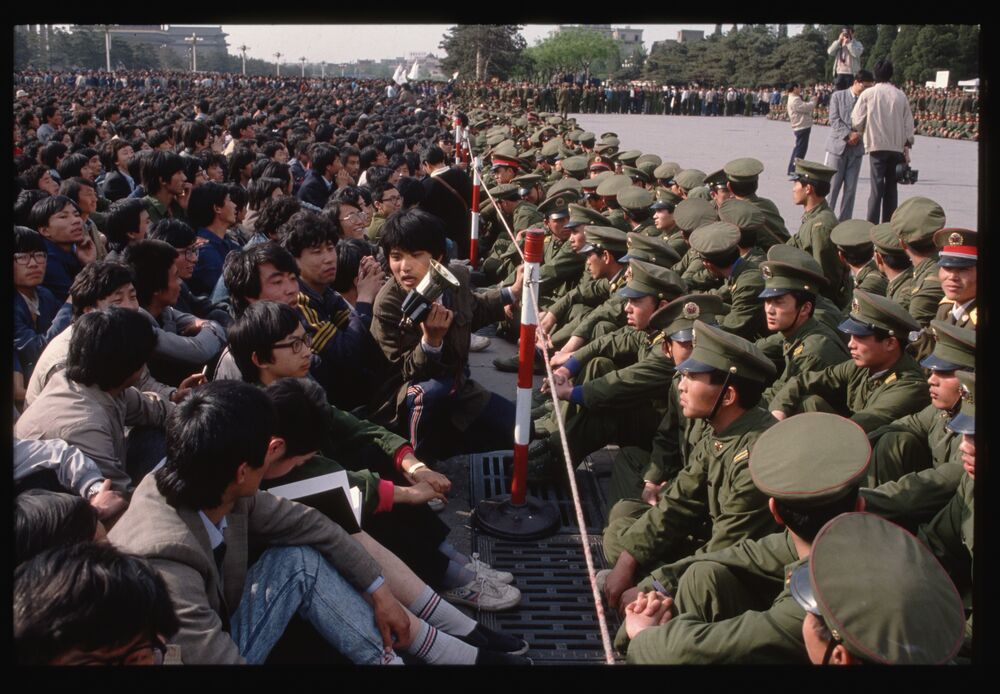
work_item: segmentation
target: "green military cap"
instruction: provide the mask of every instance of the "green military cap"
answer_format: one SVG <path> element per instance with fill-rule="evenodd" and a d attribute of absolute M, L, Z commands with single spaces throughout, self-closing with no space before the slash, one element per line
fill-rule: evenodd
<path fill-rule="evenodd" d="M 647 183 L 651 180 L 645 172 L 637 168 L 629 166 L 623 166 L 623 175 L 627 175 L 634 181 L 638 180 Z"/>
<path fill-rule="evenodd" d="M 633 150 L 635 149 L 619 152 L 618 159 L 623 165 L 634 166 L 636 161 L 643 153 L 639 150 Z"/>
<path fill-rule="evenodd" d="M 571 142 L 578 143 L 580 142 L 580 136 L 583 135 L 584 131 L 577 129 L 573 129 L 566 134 L 565 138 L 570 140 Z"/>
<path fill-rule="evenodd" d="M 609 156 L 615 153 L 617 146 L 612 144 L 604 143 L 600 143 L 595 146 L 595 151 L 599 154 L 605 156 Z"/>
<path fill-rule="evenodd" d="M 765 282 L 765 288 L 757 297 L 763 299 L 777 297 L 793 291 L 801 291 L 816 294 L 829 284 L 821 268 L 812 257 L 799 249 L 795 248 L 801 254 L 776 254 L 776 257 L 785 257 L 785 260 L 772 259 L 770 251 L 767 260 L 761 263 L 761 272 Z"/>
<path fill-rule="evenodd" d="M 710 189 L 717 187 L 726 187 L 728 180 L 722 168 L 706 175 L 703 184 Z"/>
<path fill-rule="evenodd" d="M 539 131 L 535 131 L 530 135 L 528 139 L 530 144 L 531 144 L 535 147 L 540 147 L 542 143 L 541 142 Z"/>
<path fill-rule="evenodd" d="M 561 147 L 559 141 L 555 139 L 551 139 L 544 143 L 541 148 L 541 154 L 546 157 L 553 157 L 559 154 Z"/>
<path fill-rule="evenodd" d="M 546 120 L 547 123 L 554 126 L 557 126 L 563 123 L 562 117 L 557 115 L 552 115 L 554 116 L 549 116 Z"/>
<path fill-rule="evenodd" d="M 700 320 L 696 320 L 693 327 L 693 349 L 689 357 L 676 366 L 678 372 L 705 373 L 717 370 L 758 382 L 769 383 L 777 372 L 773 363 L 761 350 L 748 340 L 706 323 Z"/>
<path fill-rule="evenodd" d="M 975 373 L 971 371 L 958 371 L 956 375 L 960 382 L 962 391 L 960 412 L 948 422 L 947 428 L 956 433 L 962 434 L 975 435 Z"/>
<path fill-rule="evenodd" d="M 642 169 L 644 164 L 652 164 L 654 170 L 662 163 L 662 159 L 659 155 L 652 153 L 644 153 L 636 159 L 636 166 Z"/>
<path fill-rule="evenodd" d="M 587 157 L 578 155 L 576 156 L 571 156 L 563 160 L 562 168 L 567 174 L 578 178 L 582 178 L 588 170 L 589 164 Z"/>
<path fill-rule="evenodd" d="M 598 195 L 609 197 L 617 196 L 619 192 L 634 187 L 630 178 L 622 174 L 616 174 L 606 178 L 603 182 L 599 184 L 596 191 Z"/>
<path fill-rule="evenodd" d="M 592 132 L 588 131 L 584 131 L 579 135 L 578 140 L 581 144 L 585 144 L 589 142 L 592 145 L 596 139 L 596 135 Z"/>
<path fill-rule="evenodd" d="M 474 121 L 475 122 L 470 122 L 470 128 L 476 129 L 480 129 L 484 127 L 488 124 L 488 120 L 484 119 L 485 118 L 481 118 Z"/>
<path fill-rule="evenodd" d="M 569 215 L 568 206 L 573 199 L 570 191 L 563 191 L 554 195 L 550 195 L 538 205 L 538 209 L 547 218 L 552 219 L 567 218 Z"/>
<path fill-rule="evenodd" d="M 687 191 L 688 198 L 696 199 L 700 199 L 708 201 L 712 201 L 711 193 L 707 186 L 697 186 Z"/>
<path fill-rule="evenodd" d="M 577 204 L 572 203 L 568 205 L 569 215 L 569 220 L 566 227 L 576 227 L 582 225 L 612 226 L 608 218 L 603 215 L 599 212 L 591 208 Z"/>
<path fill-rule="evenodd" d="M 900 204 L 890 218 L 890 223 L 894 232 L 898 235 L 905 244 L 912 244 L 931 239 L 938 230 L 945 226 L 945 214 L 943 209 L 939 204 L 928 198 L 918 196 L 907 200 Z"/>
<path fill-rule="evenodd" d="M 656 194 L 656 199 L 650 207 L 654 210 L 674 208 L 684 199 L 672 191 L 664 189 L 657 189 Z"/>
<path fill-rule="evenodd" d="M 717 209 L 715 205 L 705 200 L 688 198 L 679 203 L 676 207 L 674 213 L 674 219 L 677 225 L 682 231 L 690 232 L 700 227 L 717 221 Z"/>
<path fill-rule="evenodd" d="M 681 170 L 680 166 L 675 162 L 664 162 L 657 166 L 653 173 L 654 177 L 659 180 L 672 180 Z"/>
<path fill-rule="evenodd" d="M 935 339 L 934 351 L 920 362 L 921 367 L 934 371 L 954 371 L 966 369 L 975 369 L 976 347 L 976 330 L 959 327 L 937 319 L 930 321 L 929 331 Z"/>
<path fill-rule="evenodd" d="M 962 599 L 947 573 L 927 547 L 903 528 L 874 514 L 854 512 L 839 515 L 822 527 L 813 541 L 808 562 L 796 569 L 789 581 L 790 593 L 803 609 L 821 618 L 835 640 L 840 641 L 849 653 L 865 662 L 880 664 L 921 665 L 945 664 L 954 658 L 964 641 L 966 622 Z"/>
<path fill-rule="evenodd" d="M 817 162 L 796 158 L 795 163 L 794 177 L 802 183 L 810 183 L 821 182 L 830 183 L 834 174 L 836 173 L 836 169 L 824 165 Z"/>
<path fill-rule="evenodd" d="M 580 185 L 585 193 L 596 191 L 596 188 L 605 180 L 609 177 L 614 175 L 613 172 L 607 170 L 580 181 Z"/>
<path fill-rule="evenodd" d="M 610 146 L 616 149 L 620 146 L 620 140 L 617 135 L 606 135 L 601 137 L 599 144 Z"/>
<path fill-rule="evenodd" d="M 646 175 L 646 182 L 653 182 L 655 179 L 654 172 L 659 164 L 651 160 L 643 162 L 641 156 L 636 163 L 636 167 Z"/>
<path fill-rule="evenodd" d="M 688 191 L 699 186 L 704 182 L 706 174 L 700 170 L 694 169 L 685 169 L 676 173 L 673 177 L 674 182 L 681 188 Z"/>
<path fill-rule="evenodd" d="M 513 123 L 516 127 L 523 129 L 528 129 L 529 125 L 527 118 L 523 117 L 519 117 L 514 120 Z"/>
<path fill-rule="evenodd" d="M 735 159 L 725 164 L 723 170 L 730 181 L 737 182 L 751 182 L 756 180 L 763 171 L 764 167 L 763 163 L 756 159 L 747 157 Z"/>
<path fill-rule="evenodd" d="M 688 294 L 673 300 L 666 306 L 658 310 L 651 315 L 649 324 L 652 329 L 661 331 L 666 338 L 679 342 L 691 342 L 693 335 L 694 320 L 699 320 L 712 325 L 717 324 L 717 316 L 725 313 L 725 307 L 721 297 L 714 294 Z"/>
<path fill-rule="evenodd" d="M 750 452 L 749 467 L 753 483 L 765 495 L 784 502 L 820 504 L 836 500 L 859 487 L 869 466 L 872 449 L 864 429 L 850 419 L 831 413 L 812 412 L 792 416 L 771 427 L 760 436 Z"/>
<path fill-rule="evenodd" d="M 512 179 L 512 183 L 517 184 L 520 189 L 529 189 L 535 185 L 539 184 L 544 180 L 542 176 L 538 174 L 533 174 L 529 173 L 529 174 L 520 175 Z"/>
<path fill-rule="evenodd" d="M 629 210 L 640 210 L 649 208 L 655 200 L 654 194 L 649 190 L 631 185 L 617 193 L 616 198 L 620 207 Z"/>
<path fill-rule="evenodd" d="M 731 223 L 719 221 L 699 227 L 692 232 L 688 240 L 691 248 L 703 256 L 715 256 L 737 248 L 740 237 L 740 229 Z"/>
<path fill-rule="evenodd" d="M 920 330 L 920 325 L 902 306 L 888 298 L 855 288 L 849 316 L 837 328 L 850 335 L 864 336 L 873 335 L 876 328 L 884 330 L 891 336 L 896 336 L 904 346 L 915 337 L 910 334 Z"/>
<path fill-rule="evenodd" d="M 601 136 L 600 136 L 602 140 L 606 140 L 609 138 L 618 138 L 618 134 L 614 132 L 609 131 L 602 133 Z"/>
<path fill-rule="evenodd" d="M 486 144 L 491 147 L 495 147 L 503 142 L 508 139 L 507 137 L 507 133 L 503 131 L 499 131 L 486 135 Z"/>
<path fill-rule="evenodd" d="M 842 248 L 859 247 L 872 244 L 871 231 L 875 225 L 866 220 L 858 219 L 851 219 L 840 223 L 833 228 L 831 232 L 830 237 L 834 244 Z"/>
<path fill-rule="evenodd" d="M 616 228 L 607 226 L 587 225 L 585 229 L 585 243 L 577 253 L 584 254 L 594 251 L 607 250 L 617 259 L 625 255 L 628 249 L 627 244 L 627 234 Z"/>
<path fill-rule="evenodd" d="M 589 168 L 590 172 L 597 171 L 612 171 L 612 167 L 609 162 L 609 157 L 600 155 L 596 155 L 590 163 Z"/>
<path fill-rule="evenodd" d="M 519 198 L 519 186 L 513 183 L 503 183 L 489 189 L 490 194 L 496 199 L 501 200 L 515 200 Z"/>
<path fill-rule="evenodd" d="M 681 260 L 680 255 L 661 237 L 652 237 L 638 232 L 629 232 L 627 238 L 628 254 L 621 259 L 629 261 L 636 259 L 646 262 L 651 262 L 662 267 L 669 268 Z"/>
<path fill-rule="evenodd" d="M 720 206 L 718 214 L 721 221 L 731 223 L 742 230 L 763 228 L 767 222 L 761 209 L 748 201 L 735 198 L 729 198 Z"/>
<path fill-rule="evenodd" d="M 880 253 L 884 254 L 904 255 L 905 252 L 900 243 L 899 238 L 889 222 L 872 226 L 870 231 L 871 239 L 875 247 Z"/>
<path fill-rule="evenodd" d="M 776 244 L 767 251 L 767 261 L 774 261 L 794 265 L 817 275 L 825 276 L 821 267 L 811 254 L 799 248 L 785 244 Z"/>
<path fill-rule="evenodd" d="M 933 238 L 936 246 L 940 249 L 938 263 L 939 267 L 974 267 L 977 262 L 978 251 L 977 240 L 977 232 L 972 230 L 953 228 L 945 228 L 936 232 Z"/>
<path fill-rule="evenodd" d="M 538 153 L 538 148 L 533 147 L 523 151 L 520 155 L 520 158 L 522 162 L 530 163 L 534 162 Z"/>
<path fill-rule="evenodd" d="M 627 284 L 618 290 L 618 294 L 627 298 L 640 298 L 646 296 L 652 296 L 658 299 L 671 300 L 684 293 L 684 282 L 678 273 L 665 267 L 632 258 L 630 262 L 630 278 Z"/>

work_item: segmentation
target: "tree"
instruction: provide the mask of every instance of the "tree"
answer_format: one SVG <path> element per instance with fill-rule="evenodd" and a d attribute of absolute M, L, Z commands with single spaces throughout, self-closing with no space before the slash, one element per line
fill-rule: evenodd
<path fill-rule="evenodd" d="M 900 25 L 899 31 L 890 51 L 890 55 L 894 68 L 894 74 L 893 81 L 899 84 L 910 80 L 919 79 L 920 67 L 917 63 L 914 53 L 921 27 L 917 25 Z"/>
<path fill-rule="evenodd" d="M 446 74 L 458 70 L 463 79 L 488 79 L 492 77 L 507 79 L 527 44 L 521 33 L 522 25 L 457 25 L 450 28 L 439 45 L 447 54 L 442 60 L 442 65 Z"/>
<path fill-rule="evenodd" d="M 588 81 L 592 71 L 602 71 L 606 74 L 610 65 L 615 65 L 620 60 L 618 47 L 615 41 L 595 31 L 580 27 L 572 27 L 564 29 L 531 47 L 528 52 L 537 67 L 548 76 L 564 71 L 583 72 Z"/>
<path fill-rule="evenodd" d="M 778 24 L 777 35 L 779 40 L 788 38 L 788 24 Z"/>
<path fill-rule="evenodd" d="M 877 28 L 877 37 L 872 48 L 868 53 L 864 62 L 866 69 L 873 70 L 875 64 L 879 61 L 890 55 L 891 49 L 898 33 L 898 25 L 880 24 Z"/>

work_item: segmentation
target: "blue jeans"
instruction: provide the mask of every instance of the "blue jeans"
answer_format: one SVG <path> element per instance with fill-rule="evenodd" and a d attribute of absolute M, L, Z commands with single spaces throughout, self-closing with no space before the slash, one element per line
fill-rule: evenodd
<path fill-rule="evenodd" d="M 795 144 L 789 161 L 788 170 L 788 175 L 793 175 L 795 171 L 795 159 L 800 158 L 804 159 L 807 152 L 811 127 L 793 131 L 795 138 Z"/>
<path fill-rule="evenodd" d="M 293 615 L 297 613 L 307 620 L 332 647 L 356 664 L 384 664 L 400 661 L 394 653 L 385 654 L 381 636 L 375 624 L 372 609 L 355 588 L 350 584 L 314 549 L 307 545 L 269 548 L 248 571 L 242 598 L 231 622 L 231 635 L 243 657 L 251 664 L 262 664 L 285 630 Z"/>

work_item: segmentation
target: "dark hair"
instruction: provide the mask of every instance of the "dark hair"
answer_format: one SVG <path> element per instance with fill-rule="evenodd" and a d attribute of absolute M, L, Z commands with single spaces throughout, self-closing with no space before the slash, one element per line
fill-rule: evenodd
<path fill-rule="evenodd" d="M 140 636 L 172 638 L 180 627 L 165 581 L 143 558 L 123 553 L 111 545 L 87 542 L 49 550 L 18 566 L 14 576 L 13 607 L 15 648 L 20 665 L 45 665 L 71 650 L 93 651 L 126 646 Z"/>
<path fill-rule="evenodd" d="M 237 147 L 229 156 L 229 161 L 228 180 L 237 183 L 241 183 L 242 179 L 242 169 L 249 164 L 255 162 L 256 156 L 253 151 L 246 147 Z"/>
<path fill-rule="evenodd" d="M 236 317 L 240 317 L 250 304 L 249 299 L 257 299 L 261 293 L 260 267 L 266 263 L 270 263 L 279 271 L 298 275 L 298 269 L 295 259 L 286 249 L 274 242 L 269 241 L 229 253 L 225 260 L 222 275 L 224 284 L 229 292 L 233 312 Z"/>
<path fill-rule="evenodd" d="M 177 249 L 185 249 L 195 242 L 197 235 L 194 229 L 187 223 L 178 219 L 168 218 L 163 218 L 151 226 L 148 231 L 148 237 L 165 242 Z"/>
<path fill-rule="evenodd" d="M 81 176 L 77 176 L 64 179 L 60 185 L 58 193 L 60 195 L 66 196 L 79 205 L 79 195 L 82 187 L 89 187 L 96 192 L 96 185 L 90 180 Z"/>
<path fill-rule="evenodd" d="M 733 387 L 737 394 L 737 402 L 742 409 L 750 409 L 756 406 L 759 402 L 766 386 L 763 382 L 753 380 L 736 375 L 730 375 L 729 381 L 728 385 Z M 720 385 L 724 382 L 727 375 L 724 371 L 714 370 L 710 372 L 710 383 L 713 385 Z"/>
<path fill-rule="evenodd" d="M 154 239 L 145 239 L 129 245 L 124 250 L 123 259 L 133 270 L 137 299 L 141 307 L 145 308 L 150 305 L 153 295 L 158 291 L 166 289 L 170 280 L 170 271 L 178 255 L 178 250 L 166 242 Z"/>
<path fill-rule="evenodd" d="M 912 261 L 906 253 L 896 253 L 877 250 L 886 266 L 894 270 L 900 271 L 912 266 Z"/>
<path fill-rule="evenodd" d="M 68 147 L 63 143 L 54 141 L 50 141 L 42 147 L 40 155 L 40 161 L 49 169 L 55 169 L 58 160 L 66 154 Z"/>
<path fill-rule="evenodd" d="M 394 248 L 412 253 L 420 251 L 427 251 L 436 259 L 443 258 L 446 247 L 445 240 L 446 236 L 443 222 L 437 216 L 416 208 L 401 211 L 389 216 L 381 228 L 379 242 L 387 259 Z"/>
<path fill-rule="evenodd" d="M 622 208 L 625 215 L 634 222 L 639 223 L 646 221 L 652 217 L 653 211 L 647 207 L 645 208 L 636 209 L 628 208 Z"/>
<path fill-rule="evenodd" d="M 303 455 L 321 449 L 326 438 L 328 405 L 325 392 L 321 386 L 309 378 L 286 378 L 278 380 L 268 386 L 265 391 L 271 399 L 277 415 L 277 429 L 275 436 L 284 439 L 286 447 L 285 457 Z"/>
<path fill-rule="evenodd" d="M 141 177 L 148 194 L 155 195 L 163 186 L 163 182 L 168 182 L 177 172 L 184 171 L 185 167 L 184 158 L 175 153 L 163 151 L 155 151 L 142 168 Z"/>
<path fill-rule="evenodd" d="M 41 113 L 42 120 L 46 122 L 51 119 L 55 117 L 57 113 L 57 107 L 54 105 L 47 105 L 42 108 Z"/>
<path fill-rule="evenodd" d="M 142 200 L 137 198 L 124 198 L 111 204 L 108 211 L 105 231 L 110 249 L 120 253 L 129 243 L 128 233 L 138 233 L 142 213 L 146 208 Z"/>
<path fill-rule="evenodd" d="M 29 489 L 16 496 L 14 514 L 15 536 L 15 564 L 19 564 L 48 549 L 93 540 L 98 520 L 97 510 L 79 496 L 40 489 Z"/>
<path fill-rule="evenodd" d="M 265 163 L 261 173 L 260 178 L 275 178 L 280 180 L 285 188 L 292 180 L 291 171 L 288 164 L 274 161 L 263 160 Z"/>
<path fill-rule="evenodd" d="M 275 190 L 283 190 L 288 183 L 280 179 L 267 177 L 263 177 L 249 182 L 247 189 L 250 210 L 258 210 L 265 201 L 269 199 Z"/>
<path fill-rule="evenodd" d="M 84 309 L 95 307 L 99 301 L 107 297 L 122 287 L 133 282 L 133 276 L 131 268 L 123 263 L 106 260 L 95 262 L 85 265 L 75 277 L 70 288 L 74 319 L 84 314 Z"/>
<path fill-rule="evenodd" d="M 241 116 L 234 119 L 231 123 L 229 129 L 230 134 L 235 138 L 239 137 L 240 133 L 243 129 L 252 128 L 253 122 L 251 118 L 245 116 Z"/>
<path fill-rule="evenodd" d="M 389 178 L 395 170 L 386 166 L 373 165 L 367 171 L 366 180 L 366 184 L 369 189 L 374 192 L 377 188 L 381 188 L 388 184 Z"/>
<path fill-rule="evenodd" d="M 360 162 L 360 150 L 356 147 L 350 145 L 343 148 L 340 153 L 341 164 L 346 167 L 349 159 L 354 156 L 359 157 Z"/>
<path fill-rule="evenodd" d="M 873 70 L 875 82 L 888 82 L 893 76 L 894 69 L 892 61 L 888 58 L 883 58 L 875 63 Z"/>
<path fill-rule="evenodd" d="M 37 231 L 44 227 L 48 227 L 51 217 L 65 209 L 67 205 L 71 206 L 79 212 L 79 209 L 75 202 L 63 195 L 46 196 L 38 200 L 32 207 L 29 216 L 29 226 Z"/>
<path fill-rule="evenodd" d="M 127 140 L 119 138 L 115 138 L 104 142 L 101 146 L 101 160 L 104 168 L 109 174 L 118 170 L 116 164 L 116 162 L 119 152 L 123 149 L 132 145 Z"/>
<path fill-rule="evenodd" d="M 210 134 L 208 126 L 204 123 L 200 121 L 189 121 L 182 126 L 181 133 L 181 138 L 185 148 L 194 153 L 196 145 L 205 141 L 209 138 Z"/>
<path fill-rule="evenodd" d="M 338 259 L 337 264 L 337 274 L 332 286 L 335 291 L 342 293 L 352 288 L 354 281 L 358 276 L 362 258 L 367 255 L 371 255 L 371 245 L 364 239 L 343 239 L 338 243 L 337 248 Z"/>
<path fill-rule="evenodd" d="M 699 253 L 705 262 L 709 262 L 717 267 L 724 268 L 730 267 L 736 260 L 739 256 L 739 248 L 735 247 L 727 251 L 716 253 Z"/>
<path fill-rule="evenodd" d="M 863 265 L 873 258 L 874 246 L 871 242 L 859 246 L 839 247 L 840 252 L 844 255 L 845 260 L 851 265 L 858 266 Z"/>
<path fill-rule="evenodd" d="M 327 243 L 336 244 L 337 240 L 337 230 L 327 217 L 309 210 L 301 210 L 293 215 L 279 230 L 282 246 L 296 258 L 300 257 L 303 251 L 308 248 L 318 247 Z"/>
<path fill-rule="evenodd" d="M 14 236 L 13 253 L 47 252 L 46 245 L 42 236 L 36 230 L 23 226 L 14 226 Z"/>
<path fill-rule="evenodd" d="M 23 193 L 35 190 L 42 193 L 46 196 L 50 194 L 46 191 L 41 191 L 39 187 L 40 180 L 45 174 L 49 173 L 49 169 L 45 165 L 38 164 L 30 167 L 21 174 L 20 178 L 26 189 Z"/>
<path fill-rule="evenodd" d="M 788 528 L 798 536 L 808 542 L 812 542 L 819 531 L 824 525 L 835 517 L 855 510 L 859 489 L 855 486 L 835 499 L 821 503 L 815 502 L 793 502 L 775 499 L 776 510 Z"/>
<path fill-rule="evenodd" d="M 284 224 L 296 213 L 302 209 L 301 203 L 296 197 L 284 195 L 277 198 L 268 198 L 263 201 L 259 209 L 257 218 L 254 227 L 255 231 L 271 238 L 277 234 L 279 228 Z"/>
<path fill-rule="evenodd" d="M 294 332 L 300 324 L 297 313 L 288 305 L 270 301 L 258 301 L 248 306 L 236 321 L 232 323 L 227 331 L 230 351 L 245 380 L 252 383 L 259 382 L 259 368 L 253 362 L 252 355 L 256 354 L 261 362 L 270 362 L 273 358 L 273 345 Z"/>
<path fill-rule="evenodd" d="M 168 416 L 166 426 L 166 462 L 154 473 L 157 488 L 171 506 L 199 510 L 218 506 L 228 485 L 234 481 L 239 466 L 244 463 L 255 469 L 263 465 L 271 437 L 277 426 L 276 416 L 270 399 L 262 389 L 250 384 L 234 380 L 217 380 L 194 389 Z"/>
<path fill-rule="evenodd" d="M 321 143 L 317 143 L 311 150 L 310 158 L 311 162 L 311 167 L 318 175 L 323 175 L 326 169 L 337 160 L 339 156 L 339 152 L 337 148 Z"/>
<path fill-rule="evenodd" d="M 421 162 L 436 166 L 445 162 L 446 156 L 443 149 L 437 145 L 432 145 L 424 149 L 421 155 Z"/>
<path fill-rule="evenodd" d="M 816 294 L 800 290 L 792 290 L 789 292 L 792 296 L 797 310 L 807 302 L 811 303 L 809 314 L 810 318 L 814 314 L 817 298 Z"/>
<path fill-rule="evenodd" d="M 203 169 L 207 172 L 208 168 L 214 165 L 220 166 L 225 175 L 228 169 L 228 163 L 225 155 L 216 152 L 209 148 L 199 152 L 196 156 L 201 160 Z"/>
<path fill-rule="evenodd" d="M 83 385 L 94 385 L 106 391 L 120 386 L 146 363 L 156 344 L 156 334 L 149 320 L 137 312 L 113 306 L 81 315 L 75 322 L 68 353 L 65 373 L 68 378 Z"/>
<path fill-rule="evenodd" d="M 60 178 L 64 180 L 69 178 L 81 176 L 82 168 L 88 164 L 91 157 L 79 152 L 76 152 L 65 157 L 59 164 L 57 168 L 57 172 Z"/>
<path fill-rule="evenodd" d="M 801 83 L 794 81 L 793 81 L 789 83 L 788 87 L 788 91 L 790 92 L 797 88 L 801 87 Z"/>
<path fill-rule="evenodd" d="M 872 72 L 865 69 L 861 69 L 855 74 L 854 79 L 855 81 L 864 82 L 874 82 L 874 76 Z"/>
<path fill-rule="evenodd" d="M 814 179 L 810 179 L 807 181 L 803 181 L 803 185 L 811 185 L 813 188 L 814 194 L 820 197 L 826 197 L 829 193 L 831 189 L 831 183 L 827 181 L 816 180 Z"/>
<path fill-rule="evenodd" d="M 191 190 L 188 204 L 187 215 L 191 225 L 196 229 L 209 226 L 215 218 L 216 213 L 214 208 L 223 206 L 226 198 L 229 194 L 229 189 L 224 185 L 213 181 L 209 181 Z"/>

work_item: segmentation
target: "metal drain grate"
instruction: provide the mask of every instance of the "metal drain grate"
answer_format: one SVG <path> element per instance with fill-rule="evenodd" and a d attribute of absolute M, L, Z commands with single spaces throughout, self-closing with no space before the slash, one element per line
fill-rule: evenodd
<path fill-rule="evenodd" d="M 524 637 L 532 647 L 528 654 L 536 664 L 603 664 L 604 654 L 580 537 L 569 491 L 550 485 L 529 485 L 529 495 L 556 503 L 562 517 L 562 528 L 554 535 L 545 539 L 522 543 L 488 536 L 472 527 L 472 549 L 480 554 L 480 558 L 498 569 L 515 574 L 515 584 L 522 592 L 522 601 L 517 609 L 501 613 L 480 613 L 477 617 L 485 626 Z M 509 492 L 512 453 L 507 450 L 470 456 L 473 508 L 480 500 Z M 595 569 L 607 568 L 603 556 L 601 533 L 604 522 L 601 498 L 594 475 L 583 469 L 576 476 Z M 605 613 L 612 641 L 620 623 L 617 615 L 612 611 Z"/>
<path fill-rule="evenodd" d="M 481 500 L 509 493 L 513 456 L 512 451 L 496 451 L 487 453 L 470 455 L 471 493 L 471 504 L 474 509 Z M 605 524 L 603 509 L 603 496 L 593 475 L 586 471 L 577 470 L 576 475 L 577 486 L 580 494 L 585 526 L 589 533 L 600 533 Z M 554 503 L 559 509 L 561 520 L 560 533 L 579 533 L 571 493 L 557 484 L 546 484 L 528 483 L 528 495 L 542 500 Z"/>

